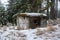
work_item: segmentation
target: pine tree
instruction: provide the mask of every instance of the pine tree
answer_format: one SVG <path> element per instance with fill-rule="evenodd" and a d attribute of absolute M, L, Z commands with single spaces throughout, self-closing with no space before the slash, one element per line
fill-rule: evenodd
<path fill-rule="evenodd" d="M 5 25 L 7 22 L 7 17 L 5 9 L 0 0 L 0 24 Z"/>

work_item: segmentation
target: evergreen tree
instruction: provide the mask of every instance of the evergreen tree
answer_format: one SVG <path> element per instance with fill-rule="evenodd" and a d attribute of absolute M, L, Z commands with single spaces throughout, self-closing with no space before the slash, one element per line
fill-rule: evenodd
<path fill-rule="evenodd" d="M 5 25 L 7 22 L 7 17 L 5 9 L 0 0 L 0 24 Z"/>

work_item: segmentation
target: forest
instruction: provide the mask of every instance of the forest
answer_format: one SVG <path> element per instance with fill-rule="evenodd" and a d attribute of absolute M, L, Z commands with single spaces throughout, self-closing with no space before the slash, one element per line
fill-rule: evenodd
<path fill-rule="evenodd" d="M 2 25 L 6 25 L 8 23 L 16 24 L 16 18 L 13 18 L 13 14 L 14 15 L 18 13 L 26 13 L 24 12 L 31 13 L 44 13 L 45 14 L 46 13 L 48 18 L 46 19 L 53 19 L 51 20 L 57 19 L 58 7 L 57 3 L 58 5 L 58 3 L 58 0 L 8 0 L 8 3 L 5 8 L 1 2 L 0 0 L 0 24 Z"/>

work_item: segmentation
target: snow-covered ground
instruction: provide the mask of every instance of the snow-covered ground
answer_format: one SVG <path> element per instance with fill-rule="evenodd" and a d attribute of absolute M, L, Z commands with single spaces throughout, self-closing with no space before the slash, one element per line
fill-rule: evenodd
<path fill-rule="evenodd" d="M 54 26 L 42 28 L 31 29 L 25 30 L 17 30 L 13 29 L 12 30 L 13 26 L 9 27 L 11 28 L 7 27 L 0 28 L 0 40 L 60 40 L 60 25 L 56 25 Z M 51 30 L 49 30 L 50 28 Z M 52 27 L 52 28 L 51 29 L 51 27 Z M 3 31 L 3 29 L 4 29 L 4 30 Z M 54 30 L 52 30 L 52 29 L 53 29 Z"/>

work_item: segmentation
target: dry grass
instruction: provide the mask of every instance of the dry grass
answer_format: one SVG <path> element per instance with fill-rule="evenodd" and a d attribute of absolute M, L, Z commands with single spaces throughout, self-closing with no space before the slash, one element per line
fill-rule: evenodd
<path fill-rule="evenodd" d="M 26 35 L 22 34 L 24 33 L 16 32 L 15 36 L 20 37 L 21 37 L 20 40 L 26 40 Z"/>
<path fill-rule="evenodd" d="M 49 19 L 48 22 L 48 24 L 52 24 L 53 20 Z"/>
<path fill-rule="evenodd" d="M 15 26 L 17 27 L 13 28 L 16 30 L 20 30 L 20 27 Z"/>
<path fill-rule="evenodd" d="M 47 25 L 47 30 L 50 31 L 55 31 L 55 29 L 52 24 L 48 24 L 50 25 Z"/>
<path fill-rule="evenodd" d="M 48 25 L 49 24 L 57 25 L 58 23 L 58 21 L 57 20 L 53 20 L 49 19 L 48 21 Z"/>
<path fill-rule="evenodd" d="M 16 30 L 28 30 L 30 28 L 26 27 L 15 27 Z"/>
<path fill-rule="evenodd" d="M 60 28 L 60 24 L 58 24 L 59 29 Z"/>
<path fill-rule="evenodd" d="M 60 20 L 57 20 L 57 24 L 60 24 Z"/>
<path fill-rule="evenodd" d="M 15 32 L 14 35 L 18 37 L 26 37 L 26 35 L 20 32 Z"/>
<path fill-rule="evenodd" d="M 1 30 L 6 31 L 7 27 L 5 26 L 1 28 L 3 29 Z"/>
<path fill-rule="evenodd" d="M 18 40 L 26 40 L 26 37 L 22 37 Z"/>
<path fill-rule="evenodd" d="M 45 33 L 39 29 L 37 29 L 36 33 L 37 37 L 39 35 L 41 35 Z"/>

